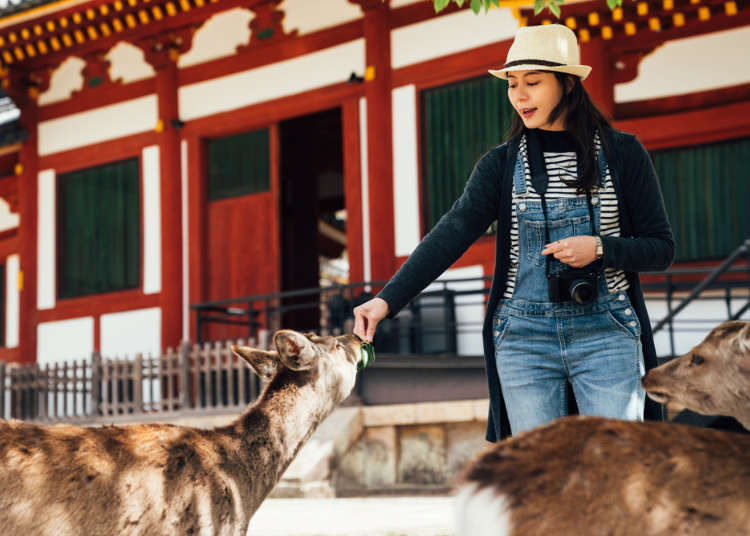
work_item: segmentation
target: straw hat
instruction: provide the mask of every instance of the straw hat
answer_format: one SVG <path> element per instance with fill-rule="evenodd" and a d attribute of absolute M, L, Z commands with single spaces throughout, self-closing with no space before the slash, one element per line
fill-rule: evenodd
<path fill-rule="evenodd" d="M 500 69 L 488 71 L 495 76 L 507 80 L 508 71 L 531 70 L 544 70 L 568 73 L 580 77 L 583 81 L 591 71 L 591 66 L 580 65 L 580 52 L 575 33 L 567 27 L 559 24 L 522 27 L 518 29 L 514 40 L 509 50 L 505 65 Z"/>

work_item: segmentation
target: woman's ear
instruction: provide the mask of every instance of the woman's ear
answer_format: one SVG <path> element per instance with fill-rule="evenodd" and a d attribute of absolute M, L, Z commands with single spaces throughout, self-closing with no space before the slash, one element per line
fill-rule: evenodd
<path fill-rule="evenodd" d="M 570 94 L 570 93 L 573 89 L 575 85 L 575 81 L 573 77 L 574 76 L 567 76 L 565 80 L 565 91 L 566 95 Z"/>

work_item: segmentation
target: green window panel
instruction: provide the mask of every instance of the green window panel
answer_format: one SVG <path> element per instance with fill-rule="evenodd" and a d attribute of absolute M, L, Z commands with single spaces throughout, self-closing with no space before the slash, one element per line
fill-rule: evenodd
<path fill-rule="evenodd" d="M 750 211 L 747 207 L 750 196 L 750 168 L 747 164 L 750 160 L 750 137 L 707 145 L 655 151 L 652 155 L 677 245 L 677 260 L 711 259 L 725 257 L 750 236 Z"/>
<path fill-rule="evenodd" d="M 211 201 L 267 191 L 270 189 L 270 151 L 269 128 L 257 130 L 220 138 L 211 139 L 207 141 L 208 163 L 208 197 Z"/>
<path fill-rule="evenodd" d="M 58 179 L 58 223 L 57 228 L 58 286 L 57 292 L 60 299 L 135 288 L 140 285 L 140 251 L 141 243 L 139 169 L 139 160 L 135 158 L 60 175 Z"/>
<path fill-rule="evenodd" d="M 507 99 L 507 83 L 489 75 L 428 90 L 421 92 L 422 179 L 423 220 L 425 231 L 429 231 L 460 195 L 476 162 L 486 151 L 499 144 L 510 127 L 513 111 Z"/>

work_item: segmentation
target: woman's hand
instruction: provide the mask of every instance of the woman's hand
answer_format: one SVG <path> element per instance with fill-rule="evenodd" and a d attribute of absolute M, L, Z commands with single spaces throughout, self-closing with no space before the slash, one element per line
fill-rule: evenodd
<path fill-rule="evenodd" d="M 596 260 L 596 240 L 594 236 L 584 236 L 569 237 L 546 245 L 541 253 L 544 255 L 552 255 L 558 260 L 574 268 L 579 268 L 587 265 Z"/>
<path fill-rule="evenodd" d="M 386 301 L 378 297 L 374 297 L 368 301 L 354 308 L 353 311 L 355 317 L 354 334 L 364 341 L 371 342 L 374 336 L 377 324 L 389 314 L 389 307 Z"/>

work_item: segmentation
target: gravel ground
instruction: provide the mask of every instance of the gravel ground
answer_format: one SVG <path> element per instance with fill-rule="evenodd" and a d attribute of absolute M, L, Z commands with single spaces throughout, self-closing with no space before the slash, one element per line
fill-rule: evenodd
<path fill-rule="evenodd" d="M 247 536 L 454 536 L 452 498 L 447 496 L 385 497 L 318 499 L 266 499 L 251 521 Z"/>

